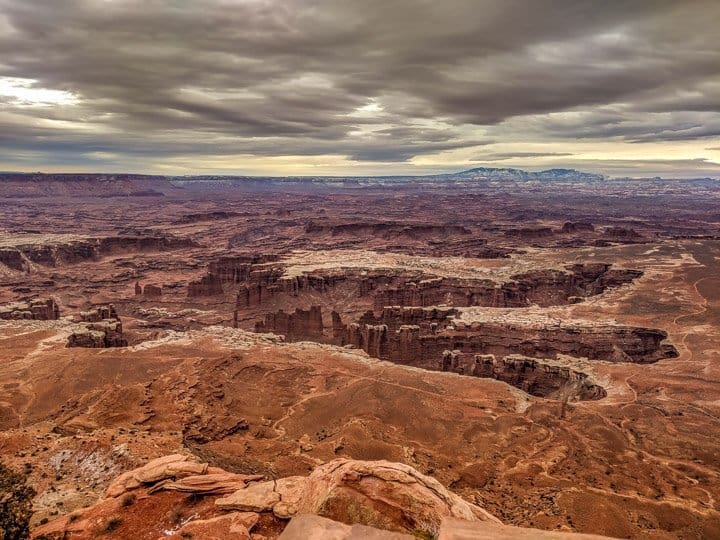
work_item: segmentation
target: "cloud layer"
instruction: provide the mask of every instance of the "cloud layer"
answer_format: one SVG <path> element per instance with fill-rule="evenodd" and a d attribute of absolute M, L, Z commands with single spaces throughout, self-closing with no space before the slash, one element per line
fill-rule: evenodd
<path fill-rule="evenodd" d="M 232 171 L 325 172 L 436 170 L 481 161 L 538 165 L 584 162 L 593 168 L 604 159 L 637 160 L 627 171 L 648 170 L 641 165 L 663 157 L 678 160 L 677 174 L 691 174 L 720 158 L 715 148 L 720 137 L 720 4 L 715 0 L 664 1 L 516 0 L 364 0 L 140 0 L 0 0 L 0 165 L 4 168 L 84 168 L 102 170 Z"/>

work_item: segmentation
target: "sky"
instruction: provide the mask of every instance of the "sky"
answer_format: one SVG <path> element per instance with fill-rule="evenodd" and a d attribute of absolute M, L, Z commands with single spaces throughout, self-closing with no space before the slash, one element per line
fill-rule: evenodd
<path fill-rule="evenodd" d="M 0 171 L 89 172 L 137 172 L 167 174 L 328 175 L 419 174 L 456 171 L 476 167 L 513 167 L 531 170 L 565 167 L 617 176 L 720 177 L 720 1 L 714 0 L 145 0 L 0 0 Z"/>

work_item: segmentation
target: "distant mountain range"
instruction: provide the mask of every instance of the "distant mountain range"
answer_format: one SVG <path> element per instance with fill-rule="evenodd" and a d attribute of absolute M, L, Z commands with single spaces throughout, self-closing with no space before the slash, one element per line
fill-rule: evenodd
<path fill-rule="evenodd" d="M 0 198 L 74 196 L 80 197 L 159 196 L 178 194 L 189 191 L 221 191 L 231 189 L 262 191 L 268 189 L 300 190 L 330 188 L 346 189 L 389 186 L 415 188 L 420 187 L 430 188 L 471 186 L 477 184 L 552 182 L 562 182 L 584 184 L 611 182 L 664 181 L 673 182 L 678 180 L 615 178 L 610 178 L 604 175 L 561 168 L 534 172 L 511 168 L 496 168 L 480 167 L 454 173 L 416 176 L 299 176 L 275 177 L 220 175 L 170 176 L 113 173 L 109 174 L 66 173 L 62 174 L 27 173 L 0 173 Z M 717 183 L 719 181 L 709 178 L 695 178 L 688 181 Z"/>
<path fill-rule="evenodd" d="M 456 173 L 452 173 L 447 176 L 479 180 L 498 180 L 531 181 L 539 180 L 550 181 L 600 181 L 608 178 L 603 175 L 579 171 L 572 169 L 567 169 L 559 168 L 533 172 L 511 168 L 497 168 L 479 167 Z"/>
<path fill-rule="evenodd" d="M 452 182 L 469 183 L 481 181 L 508 181 L 517 182 L 540 181 L 558 181 L 589 182 L 602 181 L 608 178 L 603 175 L 578 171 L 574 169 L 551 169 L 543 171 L 534 172 L 511 168 L 493 168 L 481 167 L 458 172 L 429 175 L 387 176 L 303 176 L 269 177 L 229 176 L 220 175 L 216 176 L 194 176 L 170 177 L 171 182 L 175 185 L 185 185 L 201 182 L 212 182 L 221 185 L 231 185 L 239 182 L 302 183 L 312 183 L 332 185 L 338 184 L 351 185 L 364 185 L 376 183 L 385 184 L 394 184 L 407 182 L 426 183 Z"/>

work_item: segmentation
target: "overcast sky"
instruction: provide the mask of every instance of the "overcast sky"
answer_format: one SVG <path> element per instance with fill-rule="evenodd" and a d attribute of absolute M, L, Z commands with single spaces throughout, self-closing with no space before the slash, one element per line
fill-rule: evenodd
<path fill-rule="evenodd" d="M 528 168 L 571 167 L 613 175 L 720 176 L 720 1 L 666 0 L 632 1 L 560 0 L 0 0 L 0 170 L 248 174 L 397 174 L 453 171 L 480 166 Z"/>

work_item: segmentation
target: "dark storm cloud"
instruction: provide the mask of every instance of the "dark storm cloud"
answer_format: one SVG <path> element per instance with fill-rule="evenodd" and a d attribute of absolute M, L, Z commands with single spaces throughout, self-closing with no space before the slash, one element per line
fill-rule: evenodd
<path fill-rule="evenodd" d="M 589 138 L 637 141 L 689 140 L 720 135 L 720 40 L 717 28 L 720 6 L 716 0 L 664 0 L 599 2 L 587 0 L 394 1 L 390 0 L 208 0 L 201 2 L 161 0 L 0 0 L 0 76 L 36 81 L 37 88 L 59 89 L 75 96 L 75 104 L 29 106 L 0 94 L 0 152 L 91 154 L 97 152 L 164 157 L 176 155 L 344 155 L 354 160 L 403 161 L 419 155 L 485 144 L 498 132 L 519 141 L 526 132 L 545 139 Z M 564 111 L 583 111 L 581 118 L 556 117 Z"/>

